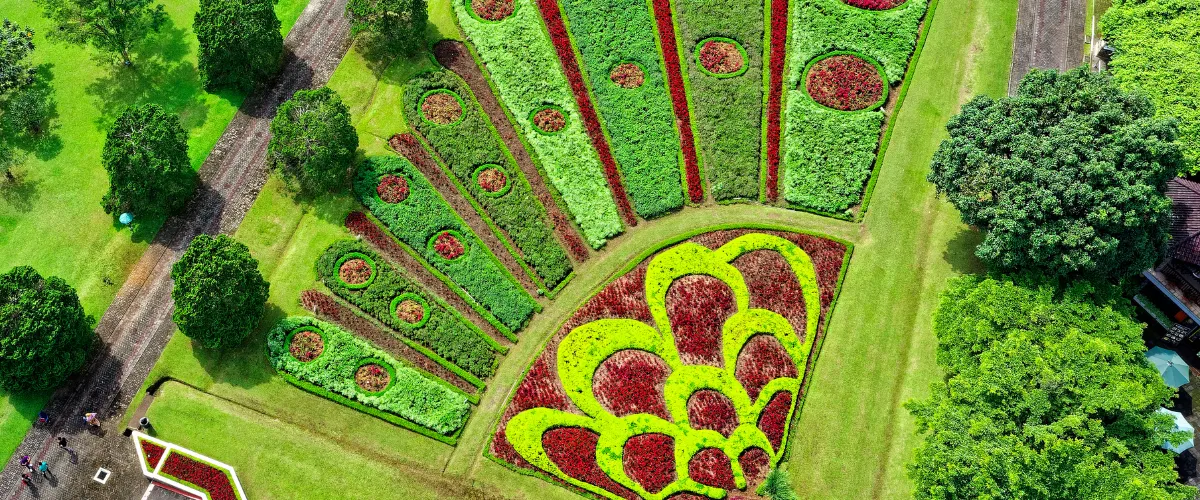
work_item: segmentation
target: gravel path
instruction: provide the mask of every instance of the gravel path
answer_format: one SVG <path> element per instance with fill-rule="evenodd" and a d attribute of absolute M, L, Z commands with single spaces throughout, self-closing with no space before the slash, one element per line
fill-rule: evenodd
<path fill-rule="evenodd" d="M 1009 95 L 1015 93 L 1021 79 L 1033 68 L 1067 70 L 1083 64 L 1085 55 L 1083 51 L 1085 6 L 1084 0 L 1020 0 L 1019 4 L 1012 65 L 1009 83 Z"/>
<path fill-rule="evenodd" d="M 170 318 L 173 308 L 170 269 L 180 253 L 196 234 L 231 233 L 238 227 L 268 176 L 263 162 L 269 137 L 269 122 L 279 104 L 298 90 L 324 84 L 349 48 L 348 25 L 343 18 L 346 0 L 312 0 L 285 40 L 284 68 L 270 88 L 248 97 L 200 169 L 201 186 L 184 212 L 168 220 L 137 264 L 96 328 L 103 345 L 87 367 L 54 394 L 46 409 L 56 419 L 48 426 L 36 426 L 30 431 L 0 474 L 0 499 L 41 498 L 140 499 L 147 483 L 140 471 L 130 439 L 122 435 L 124 422 L 119 421 L 176 328 Z M 24 455 L 49 462 L 58 479 L 38 481 L 33 489 L 20 483 L 16 457 Z M 97 412 L 104 423 L 99 430 L 87 430 L 81 418 L 85 412 Z M 89 480 L 100 466 L 113 472 L 106 485 Z M 67 435 L 76 455 L 58 449 L 53 440 L 60 435 Z"/>

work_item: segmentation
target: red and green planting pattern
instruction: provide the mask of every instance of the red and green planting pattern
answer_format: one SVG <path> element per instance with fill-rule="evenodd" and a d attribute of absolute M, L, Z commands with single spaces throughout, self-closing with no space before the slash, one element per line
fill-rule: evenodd
<path fill-rule="evenodd" d="M 142 470 L 147 477 L 179 486 L 181 485 L 207 495 L 209 500 L 245 500 L 231 467 L 183 450 L 175 445 L 152 438 L 137 431 L 131 436 L 142 454 Z"/>
<path fill-rule="evenodd" d="M 650 8 L 644 0 L 558 0 L 567 20 L 571 37 L 579 51 L 596 107 L 610 137 L 612 150 L 634 208 L 639 216 L 649 219 L 664 215 L 682 207 L 683 197 L 681 144 L 664 77 L 664 71 L 655 35 L 655 22 Z M 694 177 L 698 187 L 698 174 Z M 696 168 L 693 161 L 689 168 Z"/>
<path fill-rule="evenodd" d="M 735 229 L 711 231 L 659 250 L 593 295 L 554 335 L 516 389 L 494 435 L 488 453 L 505 464 L 602 497 L 660 499 L 683 493 L 722 499 L 728 490 L 750 491 L 784 455 L 789 426 L 810 361 L 810 355 L 836 292 L 847 250 L 845 244 L 806 234 L 777 230 Z"/>
<path fill-rule="evenodd" d="M 786 202 L 793 207 L 847 216 L 851 208 L 860 203 L 875 162 L 885 115 L 882 105 L 890 87 L 899 86 L 908 66 L 926 8 L 926 0 L 909 0 L 902 2 L 866 0 L 792 0 L 784 97 L 781 191 Z M 880 11 L 890 3 L 896 8 Z M 878 81 L 880 92 L 874 91 Z"/>
<path fill-rule="evenodd" d="M 696 137 L 710 191 L 717 202 L 759 200 L 761 162 L 763 91 L 763 46 L 765 15 L 763 2 L 747 2 L 735 0 L 676 0 L 673 4 L 683 50 L 681 56 L 687 60 L 687 81 L 696 128 Z"/>
<path fill-rule="evenodd" d="M 429 266 L 447 277 L 510 331 L 520 330 L 540 307 L 497 260 L 414 165 L 405 159 L 393 156 L 375 156 L 367 159 L 359 169 L 354 188 L 360 201 L 378 218 L 397 240 L 422 257 Z M 379 196 L 379 186 L 390 176 L 405 178 L 409 195 L 401 203 L 388 203 Z"/>
<path fill-rule="evenodd" d="M 570 259 L 556 238 L 545 209 L 537 199 L 516 163 L 466 83 L 448 70 L 419 74 L 405 85 L 404 106 L 408 120 L 444 163 L 449 177 L 456 181 L 457 188 L 482 209 L 501 242 L 512 241 L 514 258 L 532 268 L 531 277 L 546 290 L 552 290 L 565 280 L 573 270 Z M 462 102 L 457 119 L 444 124 L 432 119 L 423 108 L 435 96 L 451 96 L 455 106 Z M 560 129 L 566 121 L 558 110 L 550 108 L 560 118 Z M 404 140 L 412 136 L 404 135 L 398 140 Z"/>
<path fill-rule="evenodd" d="M 530 0 L 516 0 L 511 14 L 498 21 L 484 20 L 477 10 L 479 2 L 453 1 L 452 5 L 459 23 L 487 70 L 499 98 L 507 107 L 541 165 L 550 184 L 559 192 L 568 212 L 574 217 L 589 244 L 597 249 L 625 229 L 617 203 L 627 206 L 628 200 L 621 191 L 616 196 L 610 188 L 623 189 L 614 161 L 603 162 L 594 146 L 596 137 L 585 127 L 577 104 L 576 93 L 565 74 L 556 49 L 543 24 L 539 7 Z M 532 121 L 534 113 L 552 105 L 563 112 L 567 124 L 561 131 L 551 134 L 539 132 Z M 629 214 L 633 211 L 621 209 Z"/>

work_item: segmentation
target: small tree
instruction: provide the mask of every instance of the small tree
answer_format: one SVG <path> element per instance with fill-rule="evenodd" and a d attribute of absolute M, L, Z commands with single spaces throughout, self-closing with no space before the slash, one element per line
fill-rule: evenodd
<path fill-rule="evenodd" d="M 94 341 L 94 320 L 85 314 L 75 290 L 63 280 L 57 277 L 43 278 L 32 267 L 20 266 L 0 275 L 0 389 L 16 392 L 39 391 L 54 388 L 83 366 L 87 359 Z"/>
<path fill-rule="evenodd" d="M 281 174 L 289 185 L 304 195 L 320 194 L 338 188 L 346 183 L 358 143 L 358 136 L 350 120 L 350 113 L 336 92 L 326 87 L 320 89 L 299 91 L 279 108 L 271 124 L 272 137 L 268 147 L 268 160 L 272 168 Z"/>
<path fill-rule="evenodd" d="M 1 141 L 0 142 L 0 171 L 8 182 L 13 182 L 17 179 L 13 173 L 15 168 L 24 163 L 24 154 L 13 147 Z"/>
<path fill-rule="evenodd" d="M 34 49 L 33 37 L 34 33 L 31 29 L 16 24 L 5 18 L 0 25 L 0 96 L 24 87 L 32 83 L 36 75 L 36 70 L 26 59 Z"/>
<path fill-rule="evenodd" d="M 345 14 L 351 23 L 352 34 L 356 35 L 367 32 L 378 38 L 387 49 L 397 55 L 410 55 L 421 49 L 425 40 L 425 33 L 428 17 L 425 0 L 348 0 Z"/>
<path fill-rule="evenodd" d="M 798 497 L 791 485 L 790 479 L 785 471 L 786 463 L 781 463 L 770 471 L 759 488 L 758 493 L 767 497 L 772 500 L 798 500 Z"/>
<path fill-rule="evenodd" d="M 258 270 L 258 264 L 245 245 L 225 235 L 214 237 L 202 234 L 193 239 L 179 261 L 174 264 L 171 275 L 175 283 L 172 295 L 175 302 L 174 321 L 184 334 L 206 347 L 215 349 L 236 345 L 243 341 L 262 319 L 269 294 L 269 285 Z"/>
<path fill-rule="evenodd" d="M 50 38 L 81 45 L 89 44 L 101 51 L 118 54 L 124 64 L 132 65 L 130 50 L 135 43 L 151 33 L 157 33 L 168 20 L 164 7 L 151 0 L 34 0 L 42 7 L 46 17 L 54 23 L 55 27 L 49 34 Z"/>
<path fill-rule="evenodd" d="M 108 214 L 130 212 L 143 217 L 156 217 L 174 213 L 184 206 L 196 188 L 196 177 L 191 168 L 188 156 L 187 136 L 176 115 L 166 113 L 159 105 L 151 104 L 129 108 L 119 117 L 108 135 L 103 151 L 102 162 L 109 175 L 110 189 L 101 202 Z"/>
<path fill-rule="evenodd" d="M 3 105 L 3 121 L 4 129 L 13 134 L 28 133 L 39 136 L 45 131 L 47 123 L 54 114 L 56 105 L 53 99 L 50 87 L 46 85 L 32 85 L 19 90 L 10 95 Z"/>
<path fill-rule="evenodd" d="M 957 207 L 964 222 L 977 226 L 986 234 L 975 254 L 992 269 L 1002 271 L 1027 271 L 1055 276 L 1097 279 L 1122 278 L 1154 264 L 1166 245 L 1171 203 L 1165 195 L 1166 183 L 1184 167 L 1173 121 L 1154 118 L 1154 107 L 1143 97 L 1122 92 L 1106 75 L 1080 68 L 1063 73 L 1034 70 L 1023 79 L 1016 96 L 997 100 L 983 95 L 972 100 L 946 125 L 950 135 L 935 154 L 928 179 Z"/>
<path fill-rule="evenodd" d="M 280 30 L 281 24 L 274 10 L 274 0 L 201 0 L 199 10 L 195 16 L 194 27 L 200 45 L 199 56 L 199 67 L 209 91 L 228 89 L 247 93 L 274 75 L 280 64 L 283 48 L 283 38 Z"/>

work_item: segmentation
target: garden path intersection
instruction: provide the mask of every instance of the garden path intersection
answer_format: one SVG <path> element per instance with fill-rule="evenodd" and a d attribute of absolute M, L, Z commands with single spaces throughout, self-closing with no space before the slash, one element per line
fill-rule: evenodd
<path fill-rule="evenodd" d="M 277 106 L 298 90 L 324 85 L 349 48 L 349 27 L 343 16 L 346 0 L 312 0 L 285 39 L 284 67 L 269 88 L 248 97 L 201 168 L 201 186 L 183 213 L 167 220 L 96 327 L 103 346 L 86 369 L 57 391 L 46 407 L 54 419 L 49 425 L 33 427 L 19 446 L 14 456 L 30 455 L 35 461 L 48 460 L 56 473 L 56 480 L 36 482 L 35 491 L 21 483 L 15 458 L 0 473 L 0 498 L 60 498 L 117 499 L 140 498 L 147 484 L 132 457 L 136 456 L 130 440 L 122 434 L 124 422 L 120 420 L 173 332 L 170 270 L 178 255 L 197 234 L 231 233 L 237 228 L 267 179 L 265 157 L 270 121 Z M 103 422 L 101 430 L 89 432 L 81 417 L 85 412 L 98 412 Z M 69 456 L 55 444 L 57 435 L 67 435 L 78 456 Z M 90 480 L 100 466 L 113 472 L 105 485 Z"/>

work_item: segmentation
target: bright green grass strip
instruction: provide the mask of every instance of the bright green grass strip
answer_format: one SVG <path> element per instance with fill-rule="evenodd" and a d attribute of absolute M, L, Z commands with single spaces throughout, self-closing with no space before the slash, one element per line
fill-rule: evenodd
<path fill-rule="evenodd" d="M 763 104 L 764 2 L 748 2 L 737 0 L 678 0 L 673 3 L 679 28 L 680 46 L 686 65 L 686 71 L 699 152 L 713 197 L 718 201 L 757 200 L 759 196 L 760 157 Z M 737 41 L 745 51 L 747 58 L 744 62 L 746 71 L 735 77 L 718 78 L 704 72 L 696 56 L 699 42 L 712 37 L 726 37 Z"/>
<path fill-rule="evenodd" d="M 638 215 L 649 220 L 681 208 L 684 202 L 681 178 L 682 153 L 655 32 L 656 28 L 649 4 L 644 0 L 562 0 L 560 4 L 566 15 L 567 26 L 581 55 L 580 62 L 590 84 L 597 109 L 606 126 L 612 150 L 621 171 L 628 194 Z M 624 63 L 634 63 L 644 72 L 645 80 L 640 87 L 629 89 L 616 84 L 609 78 L 613 68 Z"/>
<path fill-rule="evenodd" d="M 502 100 L 511 112 L 540 161 L 551 183 L 556 187 L 590 244 L 598 249 L 610 238 L 622 232 L 623 226 L 598 157 L 582 124 L 575 100 L 549 36 L 544 29 L 538 7 L 530 0 L 516 0 L 516 10 L 510 17 L 498 22 L 486 22 L 476 18 L 463 1 L 455 1 L 452 5 L 462 28 L 470 38 Z M 553 135 L 538 133 L 532 122 L 532 114 L 552 104 L 565 112 L 567 123 L 563 130 Z"/>

